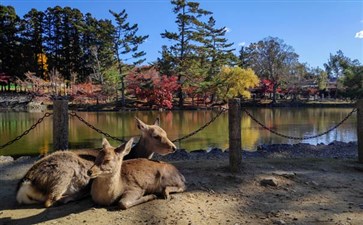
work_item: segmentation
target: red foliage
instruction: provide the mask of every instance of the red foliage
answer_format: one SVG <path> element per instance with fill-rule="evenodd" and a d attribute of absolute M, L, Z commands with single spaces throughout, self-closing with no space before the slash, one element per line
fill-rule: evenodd
<path fill-rule="evenodd" d="M 0 83 L 3 83 L 8 84 L 10 82 L 11 78 L 11 76 L 9 76 L 4 73 L 0 73 Z"/>
<path fill-rule="evenodd" d="M 140 71 L 134 70 L 129 73 L 126 79 L 128 84 L 127 88 L 130 92 L 134 94 L 137 99 L 141 100 L 145 100 L 151 105 L 155 105 L 160 108 L 165 108 L 172 109 L 172 104 L 173 94 L 179 87 L 176 76 L 172 76 L 160 75 L 159 72 L 154 69 L 150 69 L 145 71 Z"/>
<path fill-rule="evenodd" d="M 262 93 L 273 93 L 273 89 L 274 83 L 270 80 L 266 79 L 262 79 L 260 84 L 260 88 L 258 89 L 260 89 Z M 281 93 L 282 92 L 281 88 L 277 88 L 277 93 Z"/>

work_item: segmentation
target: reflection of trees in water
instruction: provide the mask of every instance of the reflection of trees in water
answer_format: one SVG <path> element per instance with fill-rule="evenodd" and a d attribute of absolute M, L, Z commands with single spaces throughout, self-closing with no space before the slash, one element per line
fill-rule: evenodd
<path fill-rule="evenodd" d="M 253 126 L 252 123 L 254 123 L 250 117 L 246 115 L 247 116 L 242 116 L 241 125 L 241 135 L 242 149 L 247 150 L 255 150 L 255 147 L 260 136 L 260 132 L 259 130 L 252 127 Z"/>
<path fill-rule="evenodd" d="M 113 136 L 127 139 L 131 137 L 138 137 L 140 133 L 135 124 L 135 115 L 148 124 L 153 123 L 158 116 L 161 121 L 161 127 L 165 130 L 172 141 L 196 130 L 209 121 L 218 112 L 202 110 L 196 111 L 142 111 L 120 112 L 76 112 L 83 118 L 96 127 Z M 249 112 L 264 124 L 277 131 L 287 135 L 300 137 L 313 135 L 324 132 L 342 120 L 352 110 L 349 108 L 248 108 Z M 224 113 L 211 124 L 211 125 L 195 135 L 183 141 L 180 147 L 190 150 L 203 149 L 210 147 L 228 148 L 228 113 Z M 16 154 L 23 154 L 27 152 L 38 153 L 47 149 L 52 151 L 52 117 L 48 117 L 32 131 L 20 140 L 0 151 L 1 155 Z M 15 138 L 37 121 L 45 113 L 4 112 L 0 112 L 0 119 L 1 145 Z M 283 143 L 297 143 L 302 141 L 294 141 L 277 136 L 263 129 L 243 112 L 242 117 L 242 148 L 253 150 L 260 144 Z M 101 147 L 102 135 L 93 130 L 74 117 L 69 117 L 69 142 L 76 148 L 89 147 L 96 148 Z M 340 126 L 340 128 L 324 136 L 302 142 L 312 144 L 329 143 L 335 140 L 346 141 L 356 141 L 356 113 Z M 121 143 L 110 139 L 110 143 L 115 146 Z"/>

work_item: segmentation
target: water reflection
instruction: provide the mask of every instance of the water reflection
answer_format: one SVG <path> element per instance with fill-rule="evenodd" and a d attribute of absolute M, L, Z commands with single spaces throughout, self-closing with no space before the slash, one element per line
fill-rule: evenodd
<path fill-rule="evenodd" d="M 139 132 L 135 124 L 135 116 L 148 123 L 153 123 L 158 116 L 161 120 L 161 125 L 167 132 L 171 141 L 195 131 L 209 121 L 218 112 L 202 111 L 169 111 L 165 112 L 151 111 L 123 112 L 79 112 L 78 114 L 91 124 L 109 134 L 121 138 L 129 139 L 131 137 L 138 136 Z M 353 109 L 345 108 L 248 108 L 249 112 L 268 127 L 286 135 L 300 137 L 312 136 L 324 132 L 339 122 Z M 47 118 L 32 131 L 17 142 L 1 150 L 0 155 L 20 155 L 32 153 L 45 153 L 52 150 L 52 117 Z M 180 148 L 191 150 L 200 149 L 207 149 L 211 147 L 228 148 L 228 113 L 224 113 L 209 126 L 200 132 L 176 145 Z M 301 142 L 276 136 L 255 123 L 250 117 L 243 113 L 241 125 L 242 131 L 242 148 L 248 150 L 255 150 L 257 146 L 263 144 L 286 143 L 290 144 Z M 41 117 L 44 113 L 6 112 L 0 112 L 0 122 L 1 144 L 13 139 L 27 129 Z M 74 117 L 70 117 L 69 122 L 69 138 L 70 148 L 100 148 L 102 135 L 91 129 Z M 355 113 L 337 129 L 326 135 L 317 138 L 301 141 L 305 143 L 316 144 L 323 143 L 327 144 L 335 140 L 347 142 L 356 140 L 356 115 Z M 111 144 L 118 145 L 118 141 L 110 140 Z"/>

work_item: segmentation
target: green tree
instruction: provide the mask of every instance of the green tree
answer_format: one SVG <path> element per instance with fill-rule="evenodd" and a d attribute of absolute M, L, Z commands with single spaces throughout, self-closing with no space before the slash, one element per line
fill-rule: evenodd
<path fill-rule="evenodd" d="M 24 15 L 22 22 L 23 29 L 22 35 L 24 47 L 24 52 L 26 67 L 28 71 L 34 71 L 37 76 L 45 79 L 46 71 L 43 64 L 38 63 L 39 59 L 38 54 L 44 54 L 43 43 L 43 35 L 44 31 L 43 27 L 44 13 L 35 9 L 31 9 L 28 13 Z"/>
<path fill-rule="evenodd" d="M 328 75 L 324 70 L 318 67 L 312 69 L 312 73 L 316 76 L 318 87 L 320 91 L 325 91 L 327 88 L 329 80 Z"/>
<path fill-rule="evenodd" d="M 237 65 L 242 68 L 246 68 L 245 69 L 250 67 L 251 65 L 249 61 L 250 60 L 249 53 L 249 48 L 244 47 L 246 46 L 241 46 L 241 49 L 240 47 L 238 58 Z"/>
<path fill-rule="evenodd" d="M 21 28 L 20 17 L 16 14 L 15 9 L 11 6 L 6 6 L 0 5 L 0 44 L 1 48 L 0 55 L 0 72 L 4 72 L 14 77 L 16 76 L 23 77 L 24 69 L 22 52 L 23 54 L 23 46 L 22 41 L 20 36 Z"/>
<path fill-rule="evenodd" d="M 126 62 L 130 59 L 135 60 L 132 64 L 136 65 L 140 64 L 145 61 L 144 57 L 146 53 L 143 51 L 139 51 L 139 45 L 143 43 L 148 37 L 148 35 L 143 36 L 141 35 L 137 35 L 138 29 L 138 24 L 131 25 L 127 21 L 128 15 L 125 10 L 124 10 L 119 13 L 114 12 L 110 9 L 110 13 L 114 16 L 116 23 L 115 29 L 113 33 L 112 32 L 114 47 L 114 52 L 116 57 L 119 70 L 120 77 L 121 83 L 121 106 L 125 106 L 125 84 L 124 79 L 126 75 L 127 70 L 127 66 Z"/>
<path fill-rule="evenodd" d="M 331 54 L 330 55 L 328 62 L 324 64 L 325 69 L 329 77 L 329 79 L 333 79 L 336 80 L 336 87 L 335 98 L 337 98 L 338 93 L 338 89 L 343 83 L 343 82 L 345 71 L 353 67 L 358 65 L 360 63 L 356 60 L 352 61 L 351 59 L 345 56 L 343 52 L 340 49 L 335 55 Z"/>
<path fill-rule="evenodd" d="M 294 69 L 298 62 L 298 55 L 294 51 L 292 47 L 284 43 L 282 39 L 272 37 L 268 37 L 258 42 L 250 44 L 248 48 L 249 54 L 249 60 L 253 69 L 260 78 L 264 78 L 270 80 L 273 84 L 273 103 L 277 102 L 276 101 L 276 97 L 277 89 L 290 78 L 291 71 Z"/>
<path fill-rule="evenodd" d="M 181 85 L 178 91 L 179 107 L 182 108 L 184 104 L 183 90 L 183 86 L 187 77 L 193 77 L 188 71 L 191 61 L 194 58 L 195 52 L 198 48 L 198 44 L 201 40 L 201 28 L 203 24 L 201 20 L 202 16 L 205 16 L 211 14 L 211 12 L 201 9 L 199 3 L 183 0 L 172 0 L 171 3 L 174 6 L 173 11 L 176 17 L 177 32 L 166 31 L 160 35 L 165 38 L 174 42 L 174 44 L 168 47 L 163 46 L 163 56 L 168 56 L 168 58 L 163 58 L 158 60 L 158 64 L 165 64 L 168 66 L 158 66 L 160 67 L 169 68 L 174 70 L 166 73 L 166 74 L 178 75 L 178 81 Z"/>
<path fill-rule="evenodd" d="M 210 62 L 207 80 L 211 80 L 215 75 L 219 73 L 222 66 L 230 65 L 234 65 L 235 57 L 233 53 L 235 49 L 230 47 L 232 47 L 234 43 L 228 43 L 228 41 L 225 37 L 227 31 L 227 27 L 216 28 L 216 22 L 214 18 L 210 17 L 207 23 L 204 25 L 202 42 L 204 43 L 204 47 L 207 53 L 207 56 Z"/>

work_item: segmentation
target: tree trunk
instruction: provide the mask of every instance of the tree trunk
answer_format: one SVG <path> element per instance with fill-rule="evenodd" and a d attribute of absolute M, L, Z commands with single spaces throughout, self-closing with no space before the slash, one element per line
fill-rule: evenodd
<path fill-rule="evenodd" d="M 276 97 L 277 89 L 278 85 L 274 84 L 273 87 L 273 94 L 272 99 L 273 97 L 272 102 L 275 103 L 276 103 Z"/>

